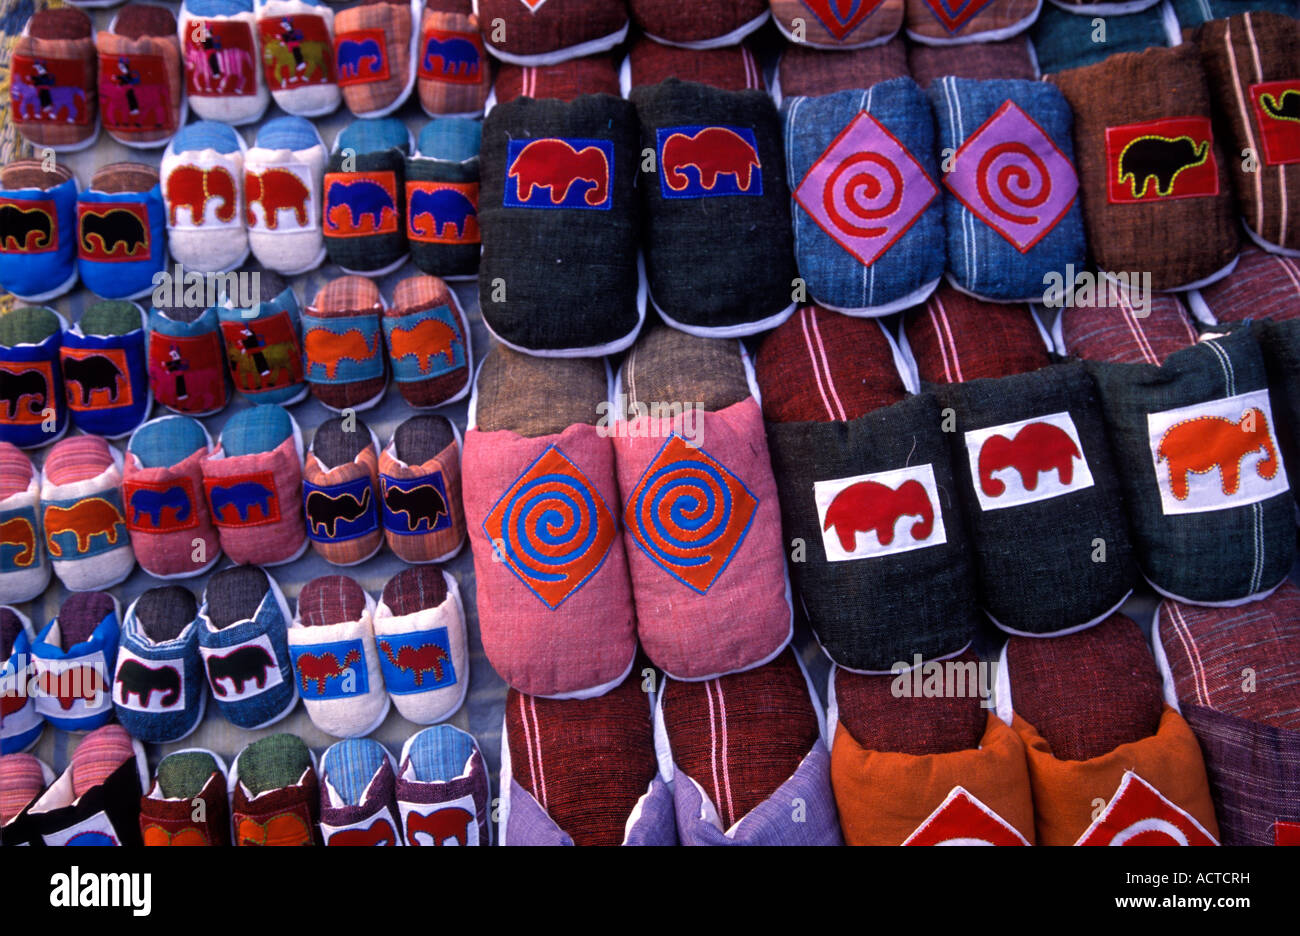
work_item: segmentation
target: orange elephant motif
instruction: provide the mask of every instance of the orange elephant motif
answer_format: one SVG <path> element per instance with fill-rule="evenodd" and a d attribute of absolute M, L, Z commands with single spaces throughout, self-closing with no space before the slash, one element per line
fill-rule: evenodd
<path fill-rule="evenodd" d="M 1163 436 L 1157 450 L 1157 461 L 1169 462 L 1171 492 L 1179 500 L 1185 500 L 1190 494 L 1189 473 L 1206 474 L 1218 469 L 1223 495 L 1233 495 L 1239 490 L 1241 478 L 1241 462 L 1247 455 L 1262 451 L 1267 456 L 1256 464 L 1255 469 L 1261 479 L 1270 480 L 1276 476 L 1280 462 L 1265 414 L 1258 408 L 1250 407 L 1237 422 L 1217 416 L 1202 416 L 1182 421 L 1169 428 Z"/>
<path fill-rule="evenodd" d="M 21 516 L 16 516 L 0 524 L 0 545 L 18 545 L 20 549 L 13 559 L 15 565 L 21 567 L 28 567 L 32 564 L 35 554 L 35 534 L 31 521 Z"/>
<path fill-rule="evenodd" d="M 44 522 L 47 545 L 50 555 L 56 558 L 63 556 L 63 550 L 56 538 L 60 533 L 75 532 L 78 552 L 86 552 L 90 547 L 90 539 L 96 535 L 106 535 L 109 544 L 117 544 L 119 537 L 119 525 L 125 530 L 125 520 L 117 507 L 103 498 L 93 497 L 81 501 L 68 508 L 52 504 L 45 507 Z"/>
<path fill-rule="evenodd" d="M 308 846 L 313 844 L 311 831 L 301 817 L 293 813 L 282 813 L 269 819 L 264 823 L 247 816 L 240 817 L 237 826 L 237 844 L 241 846 Z"/>
<path fill-rule="evenodd" d="M 408 329 L 393 328 L 390 338 L 391 353 L 394 360 L 410 355 L 415 356 L 420 373 L 429 373 L 434 356 L 442 355 L 449 367 L 455 360 L 455 344 L 460 338 L 451 326 L 439 319 L 427 318 Z"/>
<path fill-rule="evenodd" d="M 156 824 L 148 824 L 143 830 L 143 842 L 145 846 L 209 846 L 210 844 L 205 834 L 200 829 L 193 827 L 182 828 L 173 833 Z"/>
<path fill-rule="evenodd" d="M 348 329 L 340 334 L 323 328 L 312 328 L 305 333 L 305 354 L 309 365 L 318 365 L 323 366 L 329 379 L 334 379 L 340 361 L 346 358 L 360 363 L 371 359 L 378 350 L 379 339 L 375 334 L 373 348 L 359 329 Z"/>

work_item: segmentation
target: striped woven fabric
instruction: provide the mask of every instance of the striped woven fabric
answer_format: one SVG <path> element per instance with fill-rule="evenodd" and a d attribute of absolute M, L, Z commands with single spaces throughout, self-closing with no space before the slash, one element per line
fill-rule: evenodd
<path fill-rule="evenodd" d="M 917 43 L 908 46 L 908 66 L 914 79 L 924 89 L 935 79 L 946 76 L 983 80 L 994 79 L 1012 79 L 1035 80 L 1037 76 L 1028 49 L 1028 42 L 1023 34 L 1003 41 L 934 46 Z"/>
<path fill-rule="evenodd" d="M 109 445 L 103 438 L 96 436 L 76 436 L 63 439 L 50 450 L 44 465 L 45 479 L 48 483 L 61 485 L 94 478 L 112 466 L 114 462 Z"/>
<path fill-rule="evenodd" d="M 43 771 L 40 760 L 29 754 L 12 754 L 0 758 L 0 824 L 6 823 L 16 816 L 42 792 L 45 786 Z"/>
<path fill-rule="evenodd" d="M 1046 345 L 1027 306 L 984 302 L 959 292 L 943 283 L 921 308 L 908 312 L 904 320 L 904 330 L 922 381 L 933 383 L 954 383 L 981 378 L 992 378 L 1033 371 L 1050 363 Z"/>
<path fill-rule="evenodd" d="M 28 25 L 27 32 L 15 44 L 7 73 L 14 79 L 22 78 L 22 90 L 11 84 L 12 95 L 18 98 L 19 108 L 10 116 L 30 143 L 39 146 L 70 146 L 89 140 L 96 132 L 97 64 L 91 19 L 83 12 L 73 7 L 37 10 Z M 42 82 L 53 76 L 48 99 L 42 98 Z M 34 70 L 38 61 L 47 74 L 41 75 Z M 56 93 L 67 89 L 67 99 Z"/>
<path fill-rule="evenodd" d="M 135 143 L 164 141 L 179 127 L 184 93 L 183 67 L 175 17 L 170 10 L 160 7 L 133 3 L 123 9 L 112 30 L 102 30 L 96 34 L 96 49 L 101 59 L 116 64 L 119 56 L 125 57 L 126 67 L 133 71 L 135 79 L 154 95 L 165 88 L 165 111 L 145 114 L 131 112 L 130 85 L 117 85 L 109 80 L 102 82 L 106 89 L 101 104 L 105 125 L 118 139 Z M 144 125 L 145 115 L 156 122 L 156 129 Z M 141 68 L 154 69 L 153 73 L 141 73 Z M 112 67 L 101 62 L 101 70 Z M 117 92 L 110 96 L 108 88 Z"/>
<path fill-rule="evenodd" d="M 85 736 L 72 755 L 71 766 L 74 795 L 80 797 L 94 787 L 102 783 L 124 762 L 135 755 L 131 737 L 121 725 L 109 724 L 91 732 Z"/>
<path fill-rule="evenodd" d="M 439 10 L 433 2 L 424 9 L 421 21 L 417 89 L 421 105 L 429 114 L 473 114 L 482 110 L 492 84 L 492 70 L 478 35 L 478 20 L 470 11 L 470 3 L 464 2 L 462 10 Z M 470 43 L 477 57 L 449 63 L 436 55 L 425 55 L 435 41 Z"/>
<path fill-rule="evenodd" d="M 694 50 L 661 44 L 641 35 L 632 44 L 628 54 L 632 87 L 656 84 L 670 77 L 697 82 L 728 90 L 764 89 L 762 68 L 751 50 L 744 44 L 716 49 Z"/>
<path fill-rule="evenodd" d="M 882 45 L 831 54 L 805 45 L 792 43 L 783 50 L 778 66 L 778 75 L 783 98 L 801 96 L 819 96 L 845 90 L 868 88 L 882 81 L 909 75 L 906 48 L 902 39 L 896 37 Z"/>
<path fill-rule="evenodd" d="M 1265 319 L 1277 321 L 1300 318 L 1300 259 L 1273 254 L 1248 245 L 1241 252 L 1237 265 L 1232 274 L 1213 284 L 1202 288 L 1199 292 L 1210 312 L 1220 321 L 1242 321 L 1248 319 Z"/>
<path fill-rule="evenodd" d="M 359 4 L 338 12 L 334 22 L 335 35 L 339 41 L 350 33 L 378 30 L 382 32 L 386 40 L 384 55 L 388 77 L 378 80 L 340 82 L 344 103 L 353 114 L 365 114 L 385 108 L 399 99 L 406 88 L 411 69 L 411 39 L 414 28 L 410 5 L 406 0 L 367 0 Z"/>
<path fill-rule="evenodd" d="M 1169 354 L 1195 343 L 1198 334 L 1177 296 L 1166 293 L 1151 293 L 1147 315 L 1134 306 L 1125 290 L 1116 290 L 1114 303 L 1085 308 L 1069 307 L 1061 309 L 1061 332 L 1066 352 L 1088 360 L 1128 363 L 1162 364 Z"/>
<path fill-rule="evenodd" d="M 302 624 L 308 626 L 321 626 L 358 620 L 365 611 L 367 603 L 365 592 L 355 580 L 345 575 L 327 575 L 315 578 L 302 587 L 297 600 L 297 613 Z"/>
<path fill-rule="evenodd" d="M 552 65 L 534 67 L 517 65 L 504 62 L 500 64 L 494 87 L 497 105 L 525 96 L 537 99 L 552 98 L 569 101 L 582 95 L 603 93 L 620 95 L 617 66 L 609 54 L 600 54 Z"/>
<path fill-rule="evenodd" d="M 35 474 L 35 468 L 25 454 L 13 444 L 6 442 L 0 442 L 0 500 L 25 491 L 28 489 Z"/>

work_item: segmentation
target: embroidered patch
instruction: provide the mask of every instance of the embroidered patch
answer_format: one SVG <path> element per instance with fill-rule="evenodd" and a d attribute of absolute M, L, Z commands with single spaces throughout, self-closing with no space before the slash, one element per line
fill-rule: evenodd
<path fill-rule="evenodd" d="M 1300 846 L 1300 822 L 1290 822 L 1278 820 L 1274 824 L 1275 846 Z"/>
<path fill-rule="evenodd" d="M 57 208 L 53 199 L 22 199 L 0 196 L 0 252 L 7 253 L 36 254 L 51 252 L 57 250 L 59 242 Z"/>
<path fill-rule="evenodd" d="M 232 378 L 237 389 L 251 393 L 279 389 L 303 382 L 303 365 L 297 330 L 287 311 L 280 311 L 268 316 L 252 320 L 222 321 L 221 328 Z"/>
<path fill-rule="evenodd" d="M 361 537 L 379 529 L 379 516 L 369 475 L 344 482 L 326 485 L 317 485 L 305 480 L 303 485 L 304 507 L 308 535 L 313 541 L 326 543 L 341 542 Z"/>
<path fill-rule="evenodd" d="M 476 244 L 480 242 L 478 215 L 479 182 L 457 183 L 408 180 L 406 184 L 407 203 L 408 235 L 412 241 L 424 243 L 465 244 Z"/>
<path fill-rule="evenodd" d="M 187 476 L 179 476 L 162 482 L 147 481 L 132 477 L 123 483 L 128 529 L 134 532 L 153 534 L 170 533 L 199 526 L 193 480 Z"/>
<path fill-rule="evenodd" d="M 79 202 L 77 206 L 79 254 L 81 260 L 103 262 L 130 262 L 148 259 L 151 255 L 150 225 L 147 208 L 143 203 L 114 202 Z"/>
<path fill-rule="evenodd" d="M 304 332 L 304 347 L 307 379 L 317 383 L 347 383 L 384 376 L 384 360 L 381 351 L 380 327 L 374 315 L 341 316 L 325 318 L 314 315 L 304 315 L 302 320 Z"/>
<path fill-rule="evenodd" d="M 465 795 L 441 804 L 431 805 L 399 801 L 399 809 L 406 832 L 407 844 L 413 846 L 475 846 L 479 844 L 479 828 L 476 818 L 476 808 L 472 795 Z"/>
<path fill-rule="evenodd" d="M 214 523 L 219 526 L 240 528 L 264 525 L 278 522 L 282 517 L 273 473 L 269 471 L 257 471 L 217 478 L 204 477 L 204 486 Z"/>
<path fill-rule="evenodd" d="M 1094 482 L 1075 424 L 1067 411 L 965 432 L 964 437 L 975 494 L 983 511 L 1019 506 L 1045 500 L 1091 487 Z"/>
<path fill-rule="evenodd" d="M 885 556 L 946 543 L 946 532 L 933 469 L 929 463 L 905 468 L 817 482 L 812 487 L 822 531 L 822 539 L 827 561 L 834 562 Z"/>
<path fill-rule="evenodd" d="M 296 803 L 291 807 L 269 816 L 255 816 L 235 810 L 232 817 L 236 833 L 236 846 L 266 846 L 286 847 L 309 846 L 313 844 L 312 824 L 309 807 L 304 803 Z"/>
<path fill-rule="evenodd" d="M 419 478 L 399 478 L 387 475 L 380 475 L 383 504 L 383 524 L 386 531 L 399 535 L 412 535 L 432 533 L 451 528 L 452 522 L 443 473 L 438 470 Z"/>
<path fill-rule="evenodd" d="M 368 817 L 355 823 L 339 826 L 321 822 L 322 833 L 327 846 L 395 846 L 399 844 L 396 831 L 384 812 L 379 818 Z"/>
<path fill-rule="evenodd" d="M 113 488 L 92 497 L 43 500 L 43 525 L 49 554 L 56 559 L 80 559 L 102 554 L 123 545 L 129 545 L 122 507 L 121 488 Z"/>
<path fill-rule="evenodd" d="M 15 509 L 0 511 L 0 572 L 20 571 L 31 567 L 36 559 L 37 531 L 35 506 L 27 505 Z"/>
<path fill-rule="evenodd" d="M 98 410 L 132 406 L 134 399 L 129 374 L 126 349 L 120 348 L 71 348 L 65 345 L 60 349 L 61 363 L 69 408 L 78 411 Z"/>
<path fill-rule="evenodd" d="M 688 199 L 736 195 L 762 196 L 763 192 L 761 163 L 754 131 L 746 127 L 692 125 L 657 129 L 657 141 L 660 170 L 660 187 L 662 197 Z"/>
<path fill-rule="evenodd" d="M 1221 510 L 1255 503 L 1288 492 L 1289 484 L 1273 430 L 1273 417 L 1266 389 L 1147 415 L 1149 439 L 1164 515 L 1172 515 Z"/>
<path fill-rule="evenodd" d="M 1265 163 L 1269 165 L 1291 164 L 1300 162 L 1300 78 L 1252 84 L 1249 89 L 1255 112 L 1255 121 L 1259 129 Z"/>
<path fill-rule="evenodd" d="M 168 66 L 161 55 L 132 53 L 100 55 L 98 83 L 101 113 L 105 130 L 121 133 L 175 129 L 176 121 L 172 106 Z"/>
<path fill-rule="evenodd" d="M 369 690 L 368 669 L 364 664 L 364 650 L 360 638 L 320 644 L 291 646 L 290 650 L 299 690 L 304 699 L 335 699 L 366 694 Z"/>
<path fill-rule="evenodd" d="M 497 557 L 550 609 L 556 609 L 600 569 L 617 534 L 614 519 L 596 487 L 558 447 L 552 444 L 523 472 L 497 502 L 482 524 Z"/>
<path fill-rule="evenodd" d="M 195 847 L 210 846 L 211 842 L 205 829 L 201 826 L 185 821 L 158 819 L 150 819 L 142 825 L 143 844 L 147 847 L 188 846 Z"/>
<path fill-rule="evenodd" d="M 5 405 L 0 411 L 0 423 L 22 426 L 40 424 L 43 420 L 43 412 L 48 407 L 54 407 L 56 400 L 52 394 L 53 382 L 53 366 L 51 361 L 0 361 L 0 401 Z"/>
<path fill-rule="evenodd" d="M 612 178 L 614 155 L 613 142 L 608 140 L 540 138 L 508 140 L 507 171 L 503 203 L 506 207 L 549 209 L 566 208 L 608 210 L 612 207 Z"/>
<path fill-rule="evenodd" d="M 1076 846 L 1202 845 L 1211 846 L 1220 844 L 1193 816 L 1167 799 L 1158 791 L 1130 769 L 1124 775 L 1117 789 L 1105 808 L 1076 842 Z"/>
<path fill-rule="evenodd" d="M 674 434 L 665 442 L 628 497 L 624 515 L 624 524 L 641 550 L 670 575 L 699 594 L 705 594 L 729 564 L 746 537 L 759 503 L 739 478 L 703 449 L 689 446 L 684 439 Z"/>
<path fill-rule="evenodd" d="M 882 4 L 883 0 L 803 0 L 804 5 L 837 40 L 842 40 L 855 29 Z"/>
<path fill-rule="evenodd" d="M 974 215 L 998 232 L 1021 253 L 1027 252 L 1052 230 L 1072 207 L 1079 187 L 1075 168 L 1036 121 L 1008 99 L 992 117 L 966 139 L 953 158 L 952 171 L 944 175 L 944 184 Z"/>
<path fill-rule="evenodd" d="M 376 636 L 387 691 L 394 694 L 411 694 L 436 690 L 456 684 L 457 676 L 452 659 L 448 631 L 444 626 L 431 629 L 388 636 Z"/>
<path fill-rule="evenodd" d="M 246 221 L 251 231 L 278 231 L 282 222 L 290 230 L 313 230 L 317 227 L 311 216 L 312 196 L 312 182 L 309 168 L 299 162 L 266 168 L 259 172 L 245 170 Z M 285 211 L 290 213 L 288 218 L 282 216 Z"/>
<path fill-rule="evenodd" d="M 123 644 L 118 651 L 117 666 L 114 682 L 114 701 L 119 705 L 132 711 L 158 713 L 176 709 L 183 705 L 185 694 L 185 675 L 182 667 L 175 663 L 150 660 L 138 656 Z"/>
<path fill-rule="evenodd" d="M 110 819 L 105 811 L 101 810 L 92 815 L 66 828 L 48 834 L 42 833 L 41 837 L 47 846 L 55 847 L 62 846 L 117 846 L 121 844 Z"/>
<path fill-rule="evenodd" d="M 10 114 L 18 122 L 38 122 L 47 124 L 85 126 L 91 123 L 91 113 L 85 88 L 88 81 L 83 60 L 16 54 L 11 59 Z"/>
<path fill-rule="evenodd" d="M 1215 196 L 1219 191 L 1217 163 L 1213 151 L 1213 139 L 1209 117 L 1188 117 L 1155 120 L 1142 123 L 1106 128 L 1106 144 L 1108 175 L 1108 201 L 1113 204 L 1133 203 L 1168 198 Z"/>
<path fill-rule="evenodd" d="M 362 29 L 338 33 L 335 37 L 334 44 L 337 65 L 338 85 L 345 87 L 357 84 L 386 81 L 390 78 L 390 68 L 386 50 L 386 37 L 383 29 Z"/>
<path fill-rule="evenodd" d="M 989 807 L 962 787 L 957 785 L 948 795 L 943 802 L 902 844 L 906 846 L 964 846 L 975 845 L 1028 846 L 1028 842 L 1021 833 Z"/>
<path fill-rule="evenodd" d="M 186 18 L 182 20 L 180 33 L 182 38 L 187 93 L 192 96 L 254 96 L 257 91 L 257 54 L 252 29 L 249 23 L 238 20 L 218 20 Z"/>
<path fill-rule="evenodd" d="M 176 166 L 168 173 L 164 185 L 170 227 L 185 230 L 237 225 L 239 198 L 235 179 L 230 170 L 223 166 L 205 168 L 187 164 Z M 179 212 L 183 207 L 184 215 Z"/>
<path fill-rule="evenodd" d="M 466 366 L 466 351 L 458 316 L 450 306 L 442 305 L 434 308 L 421 310 L 397 319 L 385 317 L 383 321 L 395 378 L 399 382 L 414 382 L 444 375 Z"/>
<path fill-rule="evenodd" d="M 269 89 L 282 90 L 334 83 L 335 50 L 323 17 L 311 14 L 288 14 L 279 16 L 265 16 L 258 20 L 265 76 Z"/>
<path fill-rule="evenodd" d="M 324 226 L 326 234 L 339 237 L 355 237 L 399 231 L 397 184 L 395 172 L 390 171 L 327 172 L 324 177 Z"/>
<path fill-rule="evenodd" d="M 41 693 L 36 698 L 37 710 L 48 716 L 81 717 L 101 711 L 111 703 L 107 661 L 101 650 L 70 660 L 36 660 L 37 685 Z"/>
<path fill-rule="evenodd" d="M 925 0 L 931 11 L 949 33 L 957 33 L 985 7 L 993 0 L 943 0 Z"/>
<path fill-rule="evenodd" d="M 418 73 L 421 79 L 457 84 L 475 85 L 481 81 L 485 56 L 482 41 L 477 30 L 469 31 L 458 31 L 429 28 L 423 32 Z"/>
<path fill-rule="evenodd" d="M 151 389 L 161 403 L 174 409 L 189 413 L 204 413 L 224 406 L 227 394 L 222 373 L 222 341 L 216 332 L 194 336 L 171 336 L 155 330 L 149 336 L 149 373 Z"/>
<path fill-rule="evenodd" d="M 912 227 L 940 191 L 916 159 L 886 127 L 868 113 L 862 112 L 837 136 L 808 171 L 793 194 L 796 201 L 831 238 L 866 266 L 874 262 Z"/>
<path fill-rule="evenodd" d="M 260 634 L 247 641 L 230 647 L 211 648 L 199 646 L 205 663 L 209 683 L 216 698 L 223 702 L 237 702 L 262 694 L 284 682 L 270 637 L 265 634 Z"/>
<path fill-rule="evenodd" d="M 530 12 L 537 12 L 547 0 L 521 0 L 524 6 L 528 8 Z"/>

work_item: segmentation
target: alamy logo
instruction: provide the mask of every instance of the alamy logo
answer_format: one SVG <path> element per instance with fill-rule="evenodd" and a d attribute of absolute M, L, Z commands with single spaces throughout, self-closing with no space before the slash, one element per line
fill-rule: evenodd
<path fill-rule="evenodd" d="M 83 873 L 74 864 L 67 873 L 57 873 L 51 876 L 50 906 L 57 908 L 106 908 L 113 907 L 130 908 L 134 916 L 141 917 L 151 915 L 152 874 L 148 873 Z"/>

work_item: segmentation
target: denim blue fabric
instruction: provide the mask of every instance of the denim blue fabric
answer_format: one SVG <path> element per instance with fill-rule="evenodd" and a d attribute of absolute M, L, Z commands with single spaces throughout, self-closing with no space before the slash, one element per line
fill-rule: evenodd
<path fill-rule="evenodd" d="M 206 594 L 199 612 L 198 642 L 205 652 L 208 677 L 218 708 L 229 721 L 242 728 L 254 728 L 273 720 L 285 713 L 296 703 L 297 693 L 287 641 L 287 615 L 271 586 L 267 591 L 252 618 L 218 629 L 210 621 Z"/>
<path fill-rule="evenodd" d="M 17 211 L 32 211 L 36 206 L 27 203 L 52 201 L 55 215 L 48 242 L 53 250 L 43 250 L 38 238 L 26 238 L 34 250 L 27 252 L 16 252 L 5 237 L 0 237 L 0 287 L 20 297 L 37 297 L 47 295 L 76 274 L 77 242 L 77 183 L 73 178 L 68 180 L 49 189 L 27 188 L 0 191 L 0 197 L 18 203 Z"/>
<path fill-rule="evenodd" d="M 1137 52 L 1152 46 L 1165 46 L 1168 42 L 1160 4 L 1135 13 L 1104 16 L 1104 41 L 1095 41 L 1101 35 L 1092 15 L 1084 16 L 1064 10 L 1046 1 L 1030 33 L 1040 72 L 1044 74 L 1093 64 L 1120 52 Z M 1247 6 L 1234 1 L 1233 6 Z"/>
<path fill-rule="evenodd" d="M 168 743 L 189 735 L 202 716 L 207 682 L 198 647 L 198 625 L 193 621 L 173 640 L 157 643 L 148 638 L 134 613 L 134 604 L 126 614 L 121 631 L 121 642 L 113 691 L 114 705 L 118 720 L 133 737 L 148 743 Z"/>

